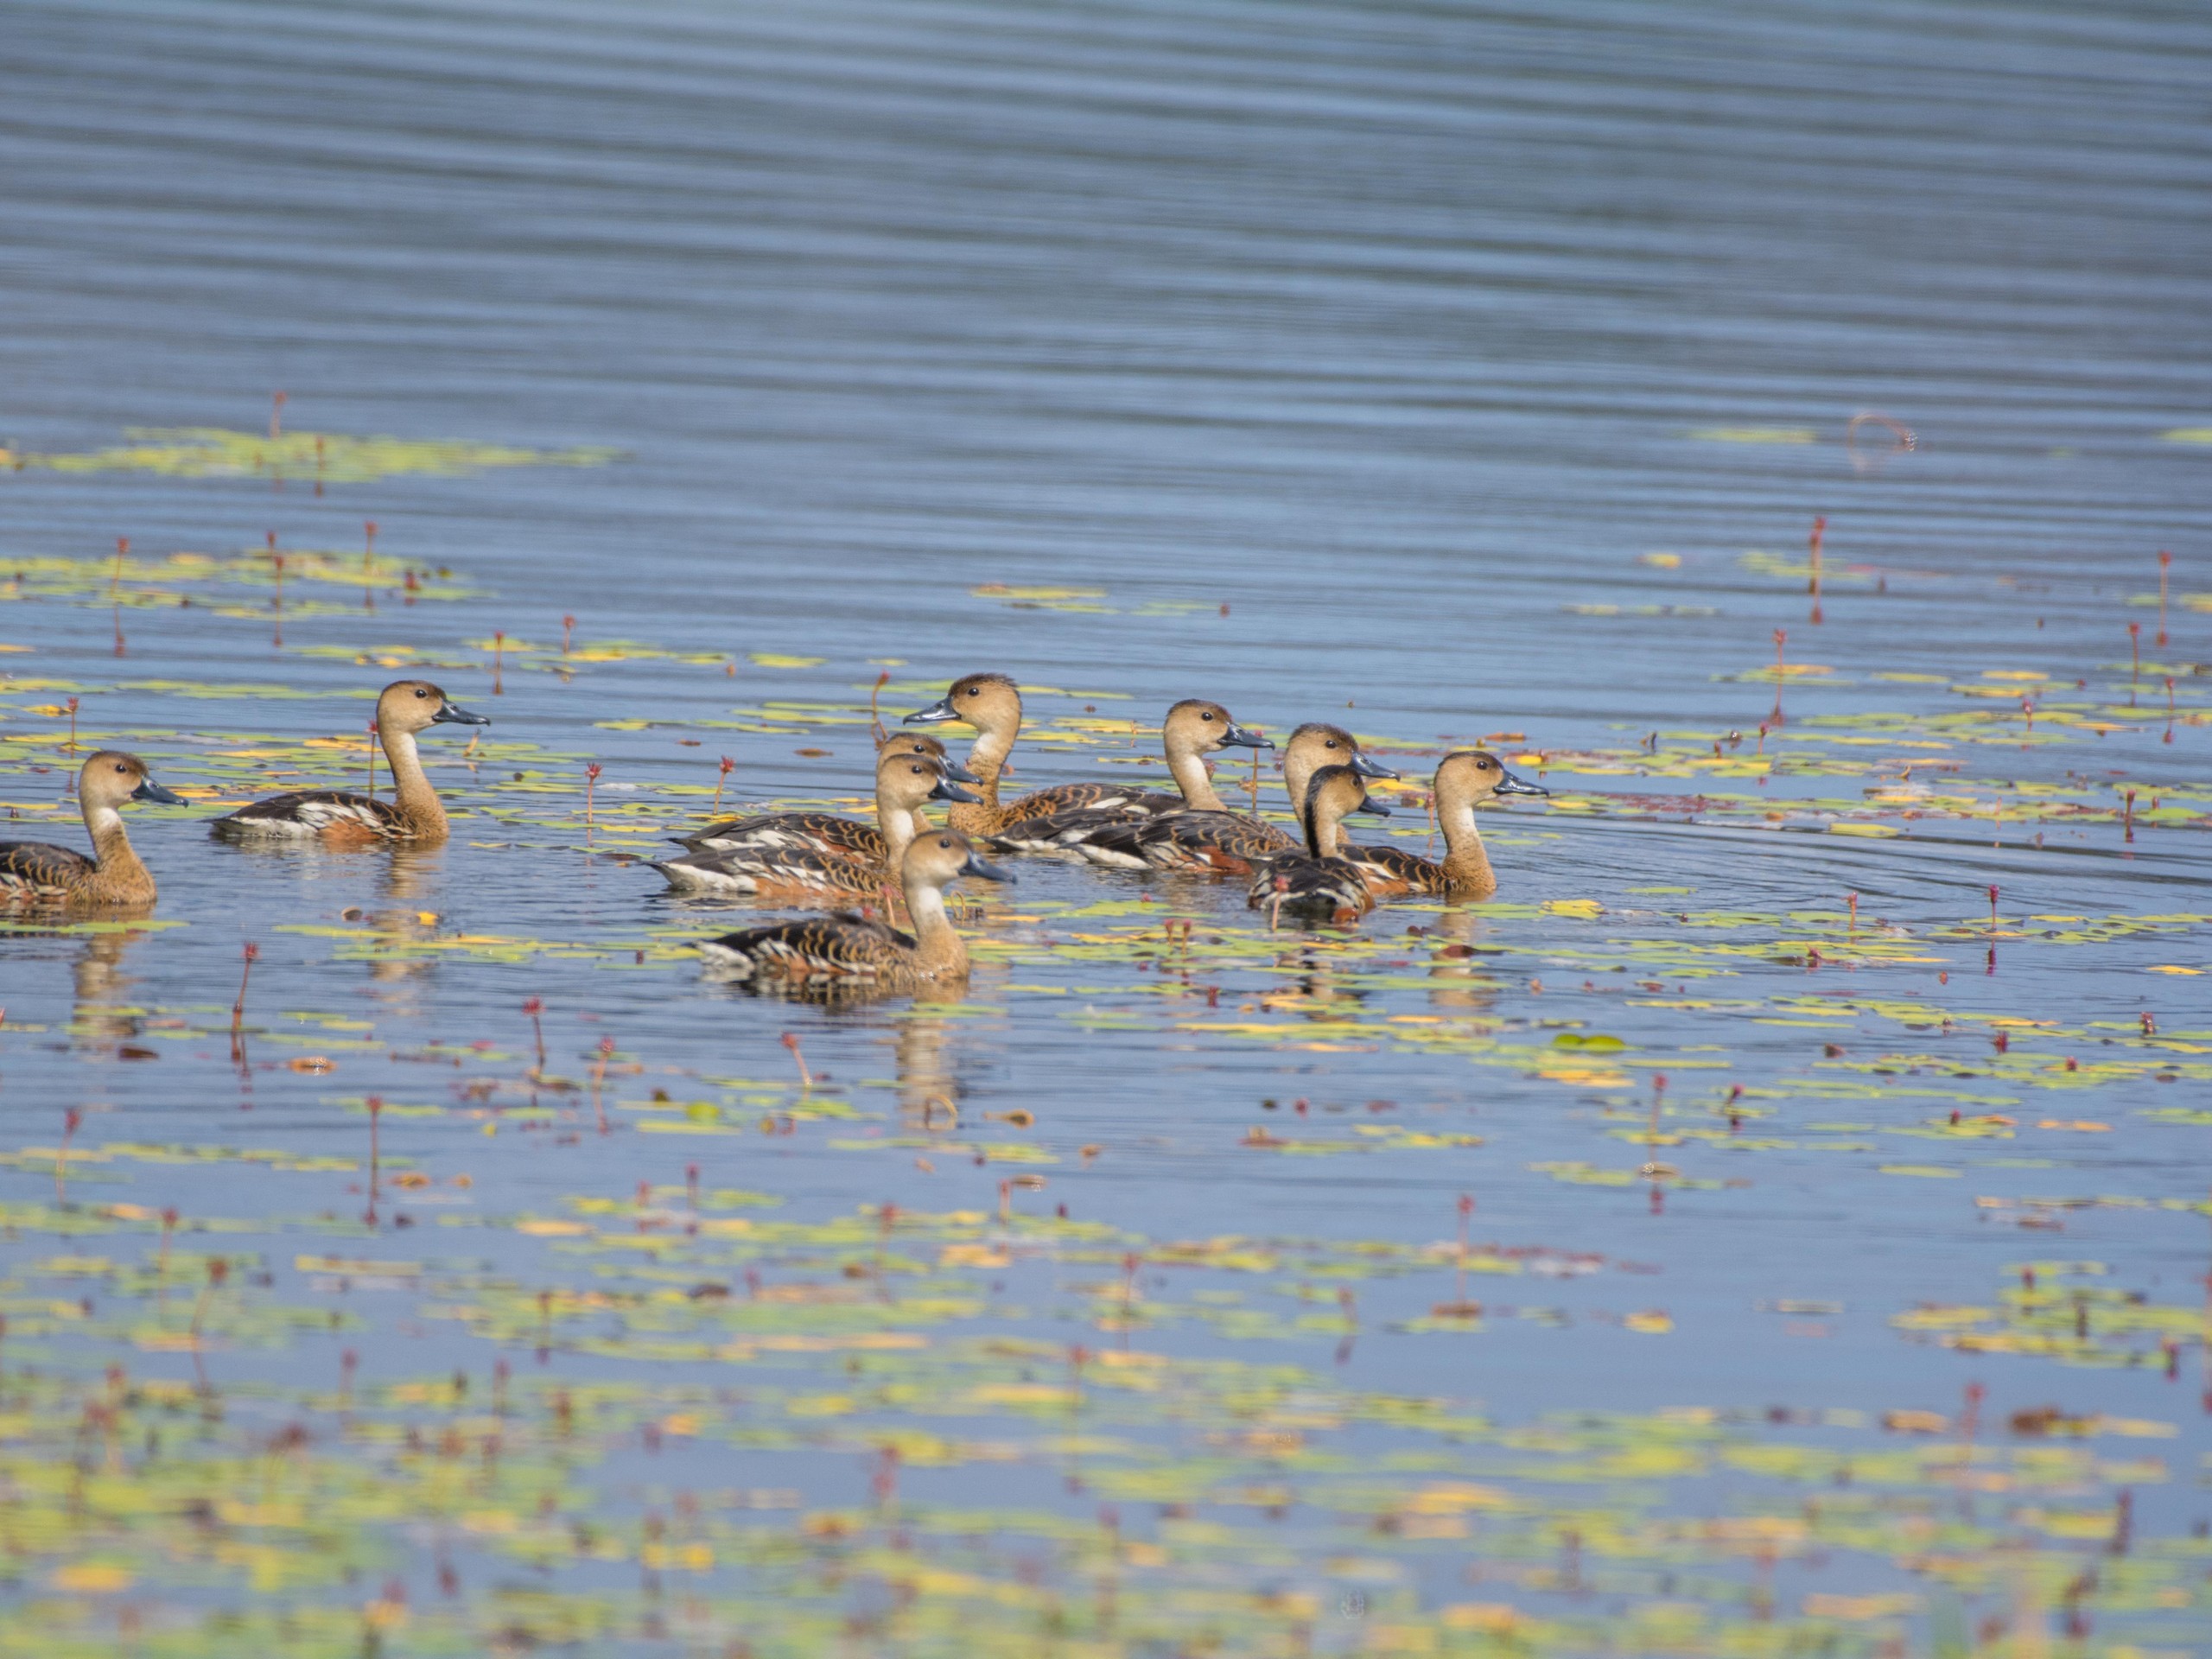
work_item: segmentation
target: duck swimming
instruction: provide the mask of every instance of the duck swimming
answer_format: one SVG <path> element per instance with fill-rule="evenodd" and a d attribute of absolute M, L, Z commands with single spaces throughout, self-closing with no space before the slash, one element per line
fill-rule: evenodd
<path fill-rule="evenodd" d="M 876 792 L 878 827 L 822 814 L 778 815 L 716 828 L 734 831 L 752 827 L 750 838 L 700 837 L 688 855 L 652 863 L 676 890 L 772 896 L 779 893 L 848 895 L 868 899 L 878 893 L 916 837 L 932 829 L 916 810 L 929 799 L 974 803 L 981 798 L 947 779 L 938 761 L 919 754 L 887 749 L 878 760 Z M 779 827 L 780 818 L 798 822 Z"/>
<path fill-rule="evenodd" d="M 1312 773 L 1303 813 L 1306 844 L 1305 852 L 1283 854 L 1258 866 L 1248 892 L 1249 906 L 1323 916 L 1340 922 L 1355 920 L 1373 906 L 1376 898 L 1362 867 L 1342 856 L 1342 818 L 1350 812 L 1363 811 L 1387 817 L 1389 810 L 1370 801 L 1359 773 L 1349 766 L 1328 766 Z"/>
<path fill-rule="evenodd" d="M 1220 704 L 1198 699 L 1185 699 L 1170 708 L 1161 727 L 1163 749 L 1179 794 L 1153 791 L 1109 793 L 1090 804 L 1019 818 L 990 840 L 995 849 L 1035 852 L 1072 850 L 1092 832 L 1111 823 L 1181 810 L 1227 811 L 1214 787 L 1205 757 L 1226 747 L 1274 748 L 1272 741 L 1240 727 Z M 1112 791 L 1113 785 L 1065 785 Z"/>
<path fill-rule="evenodd" d="M 690 852 L 724 851 L 743 847 L 810 847 L 888 867 L 881 828 L 848 817 L 816 810 L 761 814 L 721 821 L 691 835 L 671 837 Z M 877 749 L 879 819 L 880 816 L 884 762 L 894 759 L 918 760 L 956 785 L 975 783 L 976 776 L 950 758 L 943 743 L 923 734 L 897 734 L 887 738 Z M 972 802 L 981 798 L 957 790 L 927 798 Z M 931 826 L 918 818 L 911 833 L 922 833 Z"/>
<path fill-rule="evenodd" d="M 917 836 L 900 861 L 901 885 L 915 931 L 911 936 L 856 911 L 754 927 L 702 942 L 698 948 L 710 967 L 726 977 L 774 986 L 866 984 L 879 988 L 901 988 L 964 980 L 969 964 L 966 946 L 946 914 L 944 889 L 964 875 L 1011 883 L 1012 874 L 981 860 L 967 836 L 951 830 Z"/>
<path fill-rule="evenodd" d="M 1245 874 L 1262 860 L 1300 850 L 1300 842 L 1278 825 L 1230 810 L 1173 812 L 1098 828 L 1075 844 L 1085 859 L 1110 868 Z M 1307 722 L 1293 732 L 1283 750 L 1283 774 L 1292 803 L 1302 817 L 1312 776 L 1330 765 L 1345 765 L 1361 776 L 1394 779 L 1398 775 L 1364 756 L 1351 733 L 1326 722 Z"/>
<path fill-rule="evenodd" d="M 904 717 L 906 725 L 957 721 L 972 726 L 980 734 L 967 760 L 984 798 L 977 804 L 954 808 L 949 816 L 952 827 L 974 837 L 991 836 L 1020 821 L 1077 808 L 1107 807 L 1142 798 L 1152 792 L 1133 785 L 1101 783 L 1069 783 L 1033 791 L 1004 806 L 999 801 L 998 781 L 1021 727 L 1022 702 L 1014 681 L 1001 672 L 971 674 L 954 683 L 944 699 Z"/>
<path fill-rule="evenodd" d="M 138 800 L 182 805 L 183 798 L 154 782 L 140 758 L 121 751 L 102 750 L 88 757 L 79 772 L 76 792 L 94 852 L 91 858 L 62 846 L 31 842 L 0 842 L 0 897 L 12 902 L 58 902 L 125 906 L 149 906 L 156 899 L 156 884 L 131 847 L 118 809 L 125 801 Z"/>
<path fill-rule="evenodd" d="M 1344 847 L 1340 856 L 1361 868 L 1370 888 L 1379 895 L 1433 894 L 1456 899 L 1483 899 L 1494 894 L 1498 886 L 1474 817 L 1477 806 L 1497 796 L 1523 795 L 1548 798 L 1550 791 L 1511 774 L 1496 757 L 1484 751 L 1462 751 L 1446 755 L 1433 776 L 1435 810 L 1446 840 L 1446 855 L 1440 863 L 1395 847 Z"/>
<path fill-rule="evenodd" d="M 213 822 L 212 833 L 225 839 L 303 837 L 329 834 L 338 836 L 440 842 L 449 836 L 447 816 L 423 769 L 415 742 L 416 734 L 440 722 L 488 727 L 489 718 L 451 705 L 440 688 L 423 680 L 402 680 L 385 688 L 377 703 L 377 731 L 395 784 L 395 802 L 387 803 L 347 791 L 295 791 L 250 804 Z"/>

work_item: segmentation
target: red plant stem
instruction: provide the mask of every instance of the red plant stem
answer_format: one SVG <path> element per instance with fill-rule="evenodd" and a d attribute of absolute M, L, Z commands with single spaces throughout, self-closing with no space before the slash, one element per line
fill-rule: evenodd
<path fill-rule="evenodd" d="M 116 543 L 117 547 L 116 560 L 111 590 L 111 597 L 118 593 L 124 563 L 130 548 L 130 539 L 126 537 L 118 537 Z"/>
<path fill-rule="evenodd" d="M 546 1053 L 543 1036 L 541 1017 L 543 1005 L 540 998 L 533 996 L 524 1001 L 523 1008 L 531 1020 L 537 1054 L 536 1075 L 543 1075 L 546 1059 Z"/>
<path fill-rule="evenodd" d="M 1786 722 L 1782 706 L 1783 688 L 1785 677 L 1784 651 L 1787 635 L 1785 630 L 1777 629 L 1772 632 L 1777 653 L 1776 663 L 1776 694 L 1774 709 L 1769 718 L 1769 724 L 1778 726 Z"/>
<path fill-rule="evenodd" d="M 55 1176 L 57 1207 L 66 1205 L 66 1182 L 67 1160 L 74 1135 L 81 1122 L 81 1110 L 73 1106 L 65 1111 L 65 1130 L 56 1164 Z"/>
<path fill-rule="evenodd" d="M 281 390 L 273 392 L 269 435 L 271 442 L 281 440 L 283 410 L 288 400 L 287 393 Z"/>
<path fill-rule="evenodd" d="M 563 653 L 564 657 L 570 654 L 572 632 L 576 619 L 571 614 L 564 614 L 563 619 Z"/>
<path fill-rule="evenodd" d="M 732 757 L 721 756 L 719 762 L 719 771 L 715 789 L 712 813 L 718 816 L 726 779 L 734 769 L 735 763 Z"/>
<path fill-rule="evenodd" d="M 234 1004 L 232 1030 L 234 1039 L 241 1027 L 245 998 L 252 964 L 257 959 L 258 950 L 257 944 L 249 941 L 243 945 L 243 966 L 240 988 Z"/>
<path fill-rule="evenodd" d="M 375 796 L 379 728 L 377 720 L 372 719 L 365 724 L 368 740 L 367 751 L 368 795 L 372 801 Z"/>
<path fill-rule="evenodd" d="M 780 1041 L 793 1055 L 800 1077 L 803 1089 L 809 1090 L 813 1086 L 814 1078 L 804 1059 L 798 1036 L 790 1031 L 781 1033 Z"/>
<path fill-rule="evenodd" d="M 593 762 L 587 766 L 587 840 L 588 844 L 592 838 L 594 825 L 594 790 L 597 778 L 601 775 L 602 768 L 600 763 Z"/>
<path fill-rule="evenodd" d="M 2170 551 L 2161 550 L 2158 554 L 2159 568 L 2159 628 L 2156 644 L 2163 649 L 2168 644 L 2167 619 L 2169 579 L 2171 557 Z"/>
<path fill-rule="evenodd" d="M 2133 825 L 2133 813 L 2136 793 L 2133 790 L 2125 791 L 2124 838 L 2126 842 L 2132 843 L 2134 838 Z"/>
<path fill-rule="evenodd" d="M 602 1136 L 610 1131 L 604 1110 L 602 1090 L 607 1065 L 616 1047 L 613 1037 L 602 1037 L 597 1046 L 598 1057 L 594 1077 L 594 1102 L 598 1131 Z"/>
<path fill-rule="evenodd" d="M 880 690 L 890 681 L 889 671 L 886 669 L 880 671 L 878 678 L 871 689 L 870 700 L 871 727 L 874 742 L 880 744 L 887 738 L 888 733 L 880 716 L 878 704 Z"/>
<path fill-rule="evenodd" d="M 504 632 L 495 629 L 494 635 L 495 646 L 494 658 L 494 682 L 493 691 L 495 696 L 503 695 L 502 676 L 503 669 Z"/>
<path fill-rule="evenodd" d="M 73 754 L 78 748 L 77 730 L 77 719 L 80 700 L 73 695 L 67 701 L 66 707 L 70 718 L 70 736 L 67 747 Z"/>
<path fill-rule="evenodd" d="M 2173 728 L 2176 713 L 2175 705 L 2174 678 L 2170 676 L 2164 677 L 2168 702 L 2168 721 L 2163 741 L 2167 744 L 2173 743 Z"/>
<path fill-rule="evenodd" d="M 1821 604 L 1822 547 L 1826 519 L 1824 515 L 1815 515 L 1810 536 L 1810 576 L 1808 590 L 1813 601 L 1809 620 L 1816 626 L 1823 621 Z"/>

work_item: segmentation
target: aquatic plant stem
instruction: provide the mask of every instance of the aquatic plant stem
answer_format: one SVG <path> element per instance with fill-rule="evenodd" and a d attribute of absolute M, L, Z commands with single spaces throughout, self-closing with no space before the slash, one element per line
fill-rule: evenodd
<path fill-rule="evenodd" d="M 270 441 L 273 443 L 281 441 L 283 410 L 288 400 L 288 394 L 280 389 L 272 392 L 272 402 L 269 429 Z"/>
<path fill-rule="evenodd" d="M 2129 707 L 2137 707 L 2137 686 L 2139 680 L 2139 639 L 2141 626 L 2140 622 L 2130 621 L 2127 626 L 2131 639 L 2131 683 Z"/>
<path fill-rule="evenodd" d="M 563 614 L 563 632 L 562 652 L 564 658 L 571 655 L 571 645 L 573 631 L 576 620 L 573 614 Z"/>
<path fill-rule="evenodd" d="M 803 1092 L 810 1091 L 815 1080 L 806 1064 L 796 1033 L 788 1031 L 781 1033 L 779 1040 L 793 1055 L 800 1077 Z"/>
<path fill-rule="evenodd" d="M 587 795 L 586 808 L 588 847 L 592 841 L 594 831 L 594 797 L 595 783 L 602 770 L 601 765 L 595 761 L 587 765 Z"/>
<path fill-rule="evenodd" d="M 504 631 L 494 630 L 494 643 L 493 684 L 492 689 L 493 696 L 503 696 L 503 671 Z"/>
<path fill-rule="evenodd" d="M 718 765 L 718 773 L 710 815 L 719 816 L 725 784 L 735 764 L 734 758 L 726 755 L 720 758 Z"/>
<path fill-rule="evenodd" d="M 890 680 L 889 671 L 881 669 L 870 690 L 869 710 L 873 741 L 879 746 L 887 741 L 889 734 L 880 716 L 879 700 L 880 691 Z"/>
<path fill-rule="evenodd" d="M 258 957 L 257 943 L 248 941 L 243 946 L 243 964 L 240 988 L 233 1006 L 231 1032 L 234 1060 L 238 1058 L 245 1004 L 252 965 Z"/>
<path fill-rule="evenodd" d="M 537 1063 L 531 1074 L 533 1079 L 542 1077 L 546 1062 L 546 1052 L 543 1035 L 541 1018 L 543 1005 L 541 998 L 532 996 L 523 1002 L 523 1010 L 530 1018 L 532 1024 L 537 1058 Z"/>
<path fill-rule="evenodd" d="M 73 1137 L 81 1122 L 81 1109 L 72 1106 L 65 1111 L 65 1128 L 55 1166 L 56 1208 L 67 1207 L 66 1187 L 67 1163 Z"/>
<path fill-rule="evenodd" d="M 1823 620 L 1821 601 L 1822 563 L 1822 547 L 1826 521 L 1825 515 L 1816 515 L 1813 522 L 1809 542 L 1810 570 L 1808 589 L 1812 601 L 1809 621 L 1819 626 Z"/>
<path fill-rule="evenodd" d="M 1782 707 L 1783 688 L 1786 677 L 1784 653 L 1787 636 L 1786 630 L 1777 629 L 1772 632 L 1776 651 L 1776 684 L 1775 704 L 1768 721 L 1770 725 L 1777 727 L 1787 722 Z"/>
<path fill-rule="evenodd" d="M 2159 565 L 2159 626 L 2156 643 L 2163 650 L 2168 644 L 2167 624 L 2170 570 L 2171 561 L 2171 551 L 2161 550 L 2158 556 Z"/>

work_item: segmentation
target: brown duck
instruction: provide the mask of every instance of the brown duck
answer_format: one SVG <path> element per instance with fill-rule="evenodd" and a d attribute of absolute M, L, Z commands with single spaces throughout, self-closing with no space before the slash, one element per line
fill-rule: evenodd
<path fill-rule="evenodd" d="M 868 986 L 881 989 L 909 988 L 964 980 L 969 965 L 966 946 L 945 912 L 944 890 L 963 875 L 1011 883 L 1014 875 L 978 858 L 971 842 L 955 830 L 939 830 L 917 837 L 900 861 L 901 885 L 915 931 L 910 935 L 856 911 L 750 928 L 700 943 L 701 955 L 718 975 L 766 988 Z"/>
<path fill-rule="evenodd" d="M 1433 786 L 1436 813 L 1446 840 L 1446 854 L 1442 861 L 1432 861 L 1398 848 L 1345 846 L 1340 855 L 1361 869 L 1370 888 L 1380 897 L 1425 894 L 1459 899 L 1482 899 L 1494 895 L 1498 885 L 1475 819 L 1476 808 L 1499 796 L 1549 797 L 1550 791 L 1511 774 L 1496 757 L 1484 751 L 1459 751 L 1446 756 L 1434 774 Z"/>
<path fill-rule="evenodd" d="M 487 727 L 490 719 L 452 705 L 440 688 L 423 680 L 402 680 L 385 688 L 377 703 L 377 731 L 396 786 L 392 803 L 340 790 L 292 791 L 257 802 L 213 822 L 212 833 L 225 839 L 299 838 L 325 836 L 338 838 L 407 840 L 421 843 L 442 842 L 449 835 L 447 815 L 422 767 L 415 735 L 439 722 Z"/>
<path fill-rule="evenodd" d="M 183 798 L 154 782 L 140 758 L 121 751 L 102 750 L 88 757 L 79 772 L 77 791 L 80 810 L 94 851 L 92 858 L 59 845 L 29 842 L 0 842 L 0 896 L 11 902 L 138 906 L 152 905 L 157 895 L 156 883 L 130 843 L 119 808 L 131 799 L 184 805 Z"/>
<path fill-rule="evenodd" d="M 1284 854 L 1259 864 L 1248 891 L 1248 903 L 1254 907 L 1320 916 L 1341 922 L 1355 920 L 1373 906 L 1376 898 L 1362 867 L 1343 856 L 1342 820 L 1348 813 L 1363 811 L 1388 817 L 1389 810 L 1368 800 L 1363 781 L 1354 767 L 1332 765 L 1314 772 L 1309 779 L 1303 816 L 1306 845 L 1304 851 Z"/>
<path fill-rule="evenodd" d="M 1109 825 L 1168 812 L 1188 810 L 1225 811 L 1226 807 L 1215 789 L 1205 757 L 1226 747 L 1274 748 L 1273 741 L 1238 726 L 1223 705 L 1203 700 L 1188 698 L 1172 706 L 1161 725 L 1162 745 L 1178 793 L 1152 791 L 1107 793 L 1091 804 L 1019 818 L 989 841 L 994 849 L 1029 852 L 1073 851 L 1094 832 Z M 1065 785 L 1112 791 L 1114 785 Z"/>
<path fill-rule="evenodd" d="M 1104 826 L 1086 836 L 1076 848 L 1089 861 L 1112 868 L 1247 875 L 1260 861 L 1299 850 L 1301 842 L 1278 825 L 1241 814 L 1221 810 L 1167 813 L 1126 823 Z M 1398 775 L 1366 757 L 1350 732 L 1325 722 L 1309 722 L 1295 729 L 1284 747 L 1283 774 L 1294 808 L 1303 816 L 1312 776 L 1330 765 L 1344 765 L 1363 777 L 1394 778 Z"/>
<path fill-rule="evenodd" d="M 918 810 L 926 801 L 976 802 L 979 797 L 947 779 L 938 761 L 918 754 L 887 749 L 877 760 L 875 827 L 823 814 L 776 815 L 718 828 L 731 831 L 731 839 L 700 838 L 686 855 L 652 862 L 675 890 L 761 896 L 842 895 L 869 899 L 880 892 L 917 836 L 931 829 Z"/>

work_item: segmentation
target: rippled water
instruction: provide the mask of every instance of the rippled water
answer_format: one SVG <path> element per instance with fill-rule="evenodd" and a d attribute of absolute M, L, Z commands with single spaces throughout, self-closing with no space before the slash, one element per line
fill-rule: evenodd
<path fill-rule="evenodd" d="M 2206 982 L 2208 308 L 2206 22 L 2175 7 L 806 7 L 0 6 L 0 560 L 92 562 L 5 594 L 10 804 L 73 845 L 60 703 L 204 801 L 359 777 L 363 695 L 415 664 L 497 722 L 471 766 L 434 734 L 456 837 L 431 854 L 238 851 L 202 839 L 205 805 L 132 820 L 163 892 L 156 930 L 22 932 L 0 949 L 7 1243 L 0 1427 L 6 1653 L 235 1651 L 207 1608 L 290 1609 L 265 1651 L 999 1652 L 1332 1652 L 1930 1650 L 2203 1651 Z M 1236 892 L 1031 861 L 969 924 L 986 942 L 964 1002 L 813 1009 L 702 983 L 686 945 L 743 912 L 672 900 L 626 857 L 702 812 L 728 753 L 731 802 L 854 798 L 872 683 L 896 714 L 981 667 L 1033 688 L 1020 785 L 1115 773 L 1170 700 L 1204 694 L 1271 731 L 1335 717 L 1419 782 L 1446 744 L 1494 734 L 1557 798 L 1485 819 L 1504 887 L 1486 910 L 1388 907 L 1351 935 L 1270 936 Z M 619 452 L 606 462 L 324 481 L 53 468 L 143 427 L 259 429 L 280 387 L 287 429 Z M 206 1466 L 173 1488 L 136 1435 L 105 1465 L 164 1494 L 143 1523 L 63 1507 L 31 1471 L 87 1454 L 81 1409 L 109 1364 L 190 1384 Z M 100 589 L 105 554 L 360 549 L 369 518 L 384 558 L 454 576 L 418 603 L 247 569 L 194 588 L 173 565 Z M 458 1498 L 397 1439 L 457 1369 L 484 1395 L 495 1357 L 515 1370 L 514 1470 Z M 238 1257 L 198 1353 L 178 1336 L 203 1281 L 132 1280 L 174 1205 L 194 1249 Z M 790 1235 L 686 1234 L 685 1166 L 752 1194 Z M 253 1470 L 346 1528 L 190 1508 Z M 130 1143 L 348 1160 L 340 1169 L 85 1156 Z M 280 1477 L 259 1447 L 296 1421 L 319 1459 Z M 1248 1262 L 1173 1245 L 1230 1236 L 1303 1243 Z M 1458 1278 L 1460 1194 L 1496 1272 Z M 1816 626 L 1801 569 L 1815 514 L 1828 578 Z M 229 1014 L 246 940 L 259 949 L 237 1048 Z M 386 1185 L 364 1192 L 371 1094 Z M 601 1386 L 581 1430 L 549 1402 Z M 363 1417 L 334 1414 L 349 1350 Z M 393 1516 L 346 1481 L 413 1492 Z"/>

